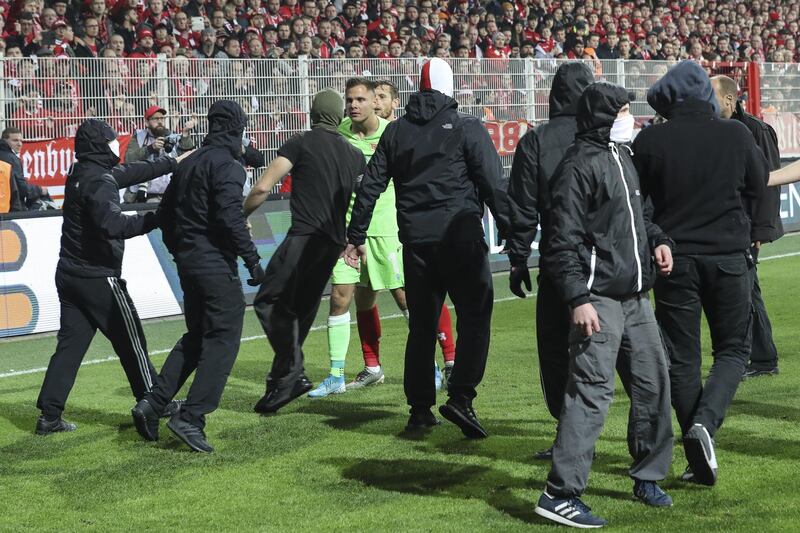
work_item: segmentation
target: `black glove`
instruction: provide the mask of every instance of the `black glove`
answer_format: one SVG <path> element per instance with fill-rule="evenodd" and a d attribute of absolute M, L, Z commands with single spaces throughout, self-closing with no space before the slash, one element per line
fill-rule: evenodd
<path fill-rule="evenodd" d="M 148 233 L 156 228 L 160 227 L 160 220 L 157 211 L 150 211 L 142 215 L 144 219 L 144 225 L 143 227 L 144 233 Z"/>
<path fill-rule="evenodd" d="M 139 189 L 136 194 L 136 198 L 135 203 L 146 203 L 147 195 L 147 193 L 145 189 Z"/>
<path fill-rule="evenodd" d="M 509 288 L 512 293 L 520 298 L 526 298 L 526 294 L 522 289 L 522 283 L 524 282 L 526 289 L 530 292 L 532 289 L 530 274 L 526 264 L 516 266 L 512 266 L 509 279 Z"/>
<path fill-rule="evenodd" d="M 247 284 L 254 287 L 256 286 L 260 286 L 265 276 L 265 272 L 260 263 L 256 263 L 256 264 L 248 268 L 250 276 L 250 279 L 247 280 Z"/>

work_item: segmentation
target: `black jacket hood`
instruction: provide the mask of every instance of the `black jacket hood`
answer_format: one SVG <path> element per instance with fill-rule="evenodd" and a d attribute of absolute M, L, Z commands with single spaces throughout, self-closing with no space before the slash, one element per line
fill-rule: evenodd
<path fill-rule="evenodd" d="M 560 116 L 574 116 L 577 112 L 577 105 L 581 95 L 586 88 L 594 82 L 594 76 L 589 66 L 581 62 L 569 62 L 561 65 L 555 73 L 549 98 L 549 115 L 550 119 Z"/>
<path fill-rule="evenodd" d="M 407 119 L 413 123 L 418 124 L 425 124 L 443 110 L 448 109 L 456 109 L 459 105 L 453 98 L 449 97 L 438 91 L 432 90 L 424 90 L 419 92 L 412 94 L 405 109 Z"/>
<path fill-rule="evenodd" d="M 709 77 L 705 70 L 696 62 L 689 60 L 685 60 L 674 66 L 647 91 L 647 103 L 660 115 L 669 119 L 675 109 L 685 102 L 694 100 L 710 104 L 715 115 L 719 116 L 719 106 Z"/>
<path fill-rule="evenodd" d="M 208 113 L 209 131 L 204 140 L 203 145 L 217 146 L 227 148 L 237 160 L 242 156 L 242 139 L 244 131 L 248 123 L 247 115 L 238 103 L 228 100 L 220 100 L 211 105 Z"/>
<path fill-rule="evenodd" d="M 75 143 L 76 159 L 81 163 L 91 162 L 101 166 L 109 170 L 119 163 L 119 157 L 113 153 L 107 143 L 117 138 L 116 132 L 104 121 L 95 118 L 91 118 L 84 121 L 79 127 L 75 136 Z"/>
<path fill-rule="evenodd" d="M 610 131 L 620 109 L 630 102 L 628 93 L 623 87 L 606 82 L 595 82 L 585 89 L 578 102 L 577 109 L 578 139 L 588 139 L 604 143 L 610 142 Z"/>

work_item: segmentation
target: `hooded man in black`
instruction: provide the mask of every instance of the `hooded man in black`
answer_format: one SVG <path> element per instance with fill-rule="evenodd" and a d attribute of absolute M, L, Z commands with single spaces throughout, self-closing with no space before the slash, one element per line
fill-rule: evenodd
<path fill-rule="evenodd" d="M 781 159 L 776 132 L 769 124 L 746 112 L 738 98 L 738 86 L 734 80 L 726 76 L 716 76 L 711 79 L 720 108 L 720 117 L 734 119 L 744 124 L 752 134 L 757 145 L 768 161 L 770 170 L 781 169 Z M 752 310 L 753 328 L 750 361 L 745 373 L 745 377 L 753 377 L 778 373 L 778 353 L 772 335 L 772 328 L 762 295 L 757 274 L 757 267 L 753 267 Z M 780 215 L 781 187 L 768 187 L 753 207 L 753 217 L 751 233 L 752 246 L 751 253 L 757 265 L 759 251 L 761 244 L 776 241 L 784 234 Z"/>
<path fill-rule="evenodd" d="M 554 77 L 550 94 L 550 121 L 525 134 L 520 141 L 514 155 L 508 191 L 511 229 L 507 244 L 511 270 L 509 282 L 512 293 L 524 299 L 523 284 L 531 291 L 531 282 L 527 263 L 538 227 L 541 223 L 542 233 L 539 245 L 540 258 L 548 252 L 550 233 L 550 182 L 555 170 L 577 133 L 577 103 L 585 88 L 595 81 L 591 70 L 585 63 L 569 62 L 559 67 Z M 568 336 L 570 325 L 569 309 L 564 306 L 554 283 L 543 267 L 544 262 L 540 261 L 536 310 L 536 325 L 541 384 L 545 401 L 551 416 L 557 420 L 561 411 L 568 374 L 569 359 L 568 350 Z M 537 458 L 550 459 L 552 452 L 552 448 L 536 454 Z"/>
<path fill-rule="evenodd" d="M 98 328 L 110 340 L 123 366 L 135 398 L 139 401 L 151 388 L 157 374 L 148 357 L 146 342 L 138 314 L 127 291 L 125 280 L 120 278 L 125 239 L 147 233 L 158 225 L 155 211 L 142 215 L 126 216 L 120 211 L 119 190 L 174 170 L 177 161 L 169 157 L 119 166 L 119 144 L 114 130 L 106 123 L 97 119 L 88 119 L 78 128 L 75 138 L 76 162 L 66 180 L 60 255 L 55 277 L 61 308 L 57 348 L 49 363 L 37 404 L 42 414 L 37 423 L 36 433 L 43 435 L 60 431 L 72 431 L 77 427 L 60 418 L 81 362 Z"/>
<path fill-rule="evenodd" d="M 658 274 L 668 275 L 671 269 L 671 241 L 660 228 L 648 221 L 629 147 L 634 122 L 627 93 L 622 87 L 602 82 L 590 85 L 579 99 L 577 115 L 578 132 L 575 141 L 560 163 L 551 182 L 552 199 L 550 218 L 552 232 L 544 265 L 571 311 L 572 325 L 569 334 L 570 357 L 569 376 L 546 488 L 534 512 L 551 520 L 576 527 L 602 527 L 606 522 L 592 514 L 579 498 L 586 488 L 596 440 L 601 433 L 614 391 L 614 370 L 618 356 L 630 360 L 631 405 L 628 428 L 628 449 L 634 460 L 628 472 L 634 481 L 634 496 L 650 506 L 671 506 L 672 500 L 655 484 L 668 474 L 672 453 L 672 436 L 667 363 L 648 293 Z"/>
<path fill-rule="evenodd" d="M 254 309 L 275 353 L 271 371 L 267 377 L 266 392 L 253 409 L 261 413 L 273 413 L 294 399 L 311 390 L 312 385 L 304 373 L 302 346 L 319 308 L 322 293 L 345 246 L 345 216 L 358 179 L 364 174 L 364 156 L 339 134 L 337 128 L 342 121 L 344 102 L 338 93 L 328 88 L 315 94 L 311 109 L 312 130 L 294 136 L 280 147 L 276 157 L 251 190 L 245 202 L 245 215 L 249 216 L 262 204 L 275 184 L 292 171 L 291 222 L 286 239 L 278 247 L 269 263 L 262 284 L 254 301 Z"/>
<path fill-rule="evenodd" d="M 184 313 L 187 331 L 169 354 L 151 392 L 133 408 L 132 413 L 137 430 L 146 440 L 158 440 L 158 416 L 196 369 L 196 374 L 186 401 L 168 423 L 169 429 L 196 452 L 213 452 L 204 434 L 205 416 L 217 408 L 239 349 L 245 305 L 236 258 L 241 256 L 252 278 L 259 281 L 263 274 L 256 248 L 251 239 L 242 210 L 243 187 L 247 175 L 239 160 L 243 152 L 242 138 L 248 119 L 241 107 L 233 101 L 223 100 L 214 103 L 208 111 L 209 131 L 200 148 L 178 166 L 166 191 L 159 210 L 164 241 L 175 259 L 184 295 Z"/>
<path fill-rule="evenodd" d="M 641 179 L 642 191 L 653 204 L 653 219 L 676 243 L 675 265 L 671 276 L 659 279 L 655 285 L 656 313 L 671 362 L 670 373 L 672 403 L 683 433 L 684 450 L 690 467 L 684 477 L 708 485 L 715 484 L 717 467 L 712 438 L 721 425 L 743 375 L 751 344 L 751 232 L 752 208 L 765 190 L 769 173 L 767 162 L 746 126 L 738 121 L 719 119 L 718 105 L 709 77 L 699 64 L 685 60 L 675 66 L 648 90 L 648 104 L 669 121 L 643 129 L 633 144 L 634 160 Z M 700 327 L 702 310 L 706 313 L 711 334 L 714 361 L 706 384 L 702 384 Z"/>
<path fill-rule="evenodd" d="M 399 237 L 402 242 L 406 293 L 409 312 L 409 333 L 405 356 L 404 389 L 412 412 L 407 429 L 425 429 L 439 423 L 429 409 L 435 404 L 434 374 L 430 370 L 434 363 L 438 319 L 446 294 L 453 300 L 458 318 L 457 357 L 448 386 L 449 401 L 439 409 L 443 416 L 460 427 L 465 436 L 472 438 L 487 437 L 471 405 L 483 375 L 489 348 L 493 290 L 482 223 L 484 203 L 490 208 L 502 234 L 508 230 L 506 195 L 501 189 L 502 165 L 488 133 L 477 118 L 457 112 L 457 103 L 453 98 L 453 76 L 449 64 L 435 57 L 422 67 L 420 91 L 411 96 L 404 116 L 388 125 L 369 164 L 356 198 L 347 236 L 349 243 L 345 258 L 352 267 L 358 264 L 358 256 L 365 253 L 363 246 L 375 203 L 392 178 L 395 182 Z"/>

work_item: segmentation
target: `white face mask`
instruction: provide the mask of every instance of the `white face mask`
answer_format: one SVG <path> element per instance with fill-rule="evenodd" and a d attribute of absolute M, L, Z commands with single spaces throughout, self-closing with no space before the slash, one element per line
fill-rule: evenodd
<path fill-rule="evenodd" d="M 108 145 L 113 154 L 117 157 L 119 157 L 120 153 L 120 144 L 118 140 L 114 139 L 108 143 Z"/>
<path fill-rule="evenodd" d="M 634 116 L 629 114 L 620 118 L 616 118 L 612 126 L 610 133 L 610 141 L 617 143 L 624 143 L 632 141 L 635 122 Z"/>

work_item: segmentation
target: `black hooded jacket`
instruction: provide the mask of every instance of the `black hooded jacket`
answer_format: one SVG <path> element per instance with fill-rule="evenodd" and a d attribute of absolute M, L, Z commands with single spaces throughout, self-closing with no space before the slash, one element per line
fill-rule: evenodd
<path fill-rule="evenodd" d="M 203 146 L 180 163 L 161 201 L 160 217 L 164 242 L 174 257 L 181 272 L 209 274 L 237 274 L 236 257 L 242 257 L 248 269 L 257 264 L 260 258 L 250 236 L 242 210 L 243 188 L 246 178 L 245 170 L 239 161 L 242 153 L 242 135 L 248 121 L 247 116 L 238 104 L 232 101 L 222 100 L 214 103 L 208 112 L 209 131 L 203 142 Z"/>
<path fill-rule="evenodd" d="M 753 241 L 766 242 L 772 242 L 783 236 L 784 232 L 780 215 L 781 187 L 768 187 L 757 202 L 752 206 L 753 224 L 751 235 Z M 750 131 L 758 147 L 762 152 L 768 163 L 770 171 L 781 169 L 781 161 L 777 135 L 773 128 L 767 123 L 744 111 L 741 102 L 737 102 L 735 110 L 731 118 L 743 123 Z"/>
<path fill-rule="evenodd" d="M 78 128 L 75 138 L 76 161 L 66 180 L 60 256 L 58 269 L 75 276 L 88 278 L 120 276 L 124 247 L 124 239 L 147 233 L 157 226 L 155 213 L 129 216 L 121 213 L 119 197 L 119 189 L 149 180 L 159 175 L 170 172 L 175 168 L 175 160 L 168 156 L 152 162 L 143 161 L 125 165 L 118 165 L 119 159 L 109 148 L 108 143 L 116 138 L 116 133 L 109 125 L 99 119 L 88 119 Z"/>
<path fill-rule="evenodd" d="M 628 147 L 610 142 L 610 130 L 619 110 L 629 101 L 627 92 L 619 86 L 601 82 L 590 85 L 580 98 L 577 112 L 578 132 L 574 143 L 568 150 L 558 167 L 552 180 L 551 238 L 549 253 L 541 260 L 559 287 L 565 302 L 574 308 L 590 301 L 590 293 L 615 298 L 624 298 L 649 290 L 655 282 L 656 273 L 651 252 L 661 244 L 672 245 L 668 237 L 646 217 L 644 201 Z"/>
<path fill-rule="evenodd" d="M 19 204 L 18 208 L 13 210 L 25 210 L 31 207 L 31 204 L 44 196 L 42 189 L 38 186 L 29 182 L 25 179 L 20 159 L 13 151 L 5 139 L 0 139 L 0 160 L 8 163 L 11 167 L 11 177 L 14 182 L 18 197 Z"/>
<path fill-rule="evenodd" d="M 510 211 L 509 259 L 512 266 L 525 265 L 531 252 L 531 245 L 535 239 L 538 225 L 542 225 L 542 237 L 539 247 L 540 255 L 546 253 L 549 237 L 550 181 L 557 166 L 573 141 L 577 130 L 576 114 L 578 101 L 584 89 L 594 81 L 592 71 L 585 63 L 569 62 L 560 66 L 555 75 L 550 94 L 550 121 L 526 133 L 520 141 L 514 155 L 508 192 Z"/>
<path fill-rule="evenodd" d="M 648 101 L 657 113 L 667 118 L 667 122 L 643 129 L 633 143 L 634 159 L 644 192 L 652 201 L 654 207 L 653 220 L 676 242 L 676 254 L 723 254 L 748 251 L 751 241 L 752 206 L 764 193 L 769 175 L 767 162 L 749 130 L 739 121 L 720 119 L 715 111 L 718 107 L 709 78 L 699 65 L 687 61 L 678 64 L 648 90 Z"/>
<path fill-rule="evenodd" d="M 364 242 L 375 202 L 385 190 L 390 178 L 394 178 L 400 240 L 405 244 L 432 244 L 447 241 L 470 241 L 484 238 L 482 220 L 484 202 L 490 209 L 502 234 L 508 230 L 508 210 L 506 194 L 502 187 L 502 164 L 487 131 L 477 118 L 457 112 L 456 100 L 437 91 L 425 90 L 411 96 L 404 116 L 388 125 L 369 164 L 357 194 L 348 231 L 348 241 L 357 246 Z"/>

